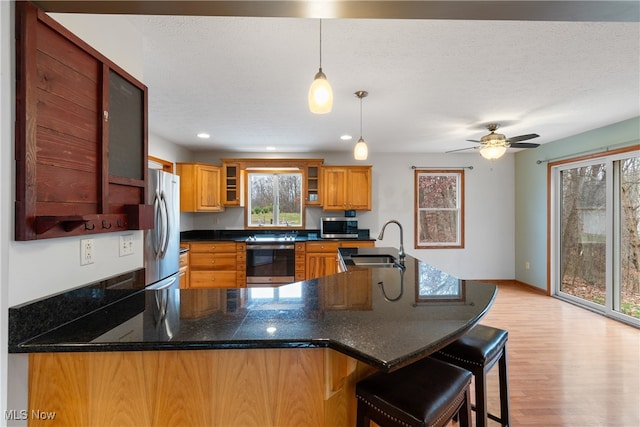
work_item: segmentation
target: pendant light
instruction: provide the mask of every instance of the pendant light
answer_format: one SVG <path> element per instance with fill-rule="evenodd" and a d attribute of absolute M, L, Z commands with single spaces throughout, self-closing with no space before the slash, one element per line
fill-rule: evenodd
<path fill-rule="evenodd" d="M 315 114 L 325 114 L 331 112 L 333 100 L 333 94 L 332 89 L 325 75 L 322 70 L 322 20 L 320 20 L 320 63 L 319 70 L 316 74 L 309 90 L 308 99 L 310 111 Z"/>
<path fill-rule="evenodd" d="M 368 156 L 368 148 L 362 136 L 362 99 L 368 95 L 368 91 L 361 90 L 354 93 L 360 100 L 360 137 L 355 146 L 354 147 L 354 158 L 357 160 L 366 160 Z"/>

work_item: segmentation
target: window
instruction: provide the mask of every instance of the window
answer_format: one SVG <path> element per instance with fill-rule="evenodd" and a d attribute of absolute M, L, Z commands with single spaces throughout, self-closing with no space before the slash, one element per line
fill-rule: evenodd
<path fill-rule="evenodd" d="M 247 226 L 252 227 L 303 227 L 302 172 L 249 172 L 247 177 L 248 181 L 248 189 Z"/>
<path fill-rule="evenodd" d="M 464 248 L 464 170 L 445 170 L 435 171 L 415 170 L 415 248 Z"/>
<path fill-rule="evenodd" d="M 626 152 L 578 161 L 571 161 L 550 165 L 552 184 L 552 257 L 552 293 L 561 298 L 635 325 L 640 325 L 640 233 L 640 158 L 636 153 Z"/>

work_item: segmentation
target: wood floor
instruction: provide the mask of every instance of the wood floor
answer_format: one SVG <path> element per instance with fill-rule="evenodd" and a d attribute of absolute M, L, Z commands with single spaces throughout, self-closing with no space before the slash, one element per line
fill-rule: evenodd
<path fill-rule="evenodd" d="M 640 427 L 640 330 L 547 296 L 521 284 L 501 282 L 499 286 L 497 301 L 481 323 L 508 330 L 509 334 L 508 349 L 511 419 L 512 426 L 567 426 L 586 427 L 597 426 Z M 499 410 L 497 366 L 489 373 L 489 408 L 491 412 Z M 488 426 L 499 425 L 491 420 Z"/>

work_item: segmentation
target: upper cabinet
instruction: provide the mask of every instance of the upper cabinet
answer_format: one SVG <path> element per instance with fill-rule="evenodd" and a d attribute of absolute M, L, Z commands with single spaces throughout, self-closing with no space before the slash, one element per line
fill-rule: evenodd
<path fill-rule="evenodd" d="M 206 164 L 192 163 L 177 163 L 177 173 L 180 177 L 180 203 L 181 211 L 186 212 L 219 212 L 224 210 L 221 197 L 221 167 Z"/>
<path fill-rule="evenodd" d="M 322 166 L 322 205 L 324 210 L 371 210 L 371 166 Z"/>
<path fill-rule="evenodd" d="M 15 240 L 28 240 L 148 228 L 153 226 L 152 206 L 146 205 L 147 113 L 147 88 L 130 75 L 34 6 L 27 2 L 16 2 L 16 117 L 15 140 L 16 164 L 16 211 Z"/>
<path fill-rule="evenodd" d="M 225 162 L 223 165 L 223 186 L 222 190 L 223 194 L 223 204 L 226 206 L 240 206 L 241 188 L 240 164 L 236 162 Z"/>

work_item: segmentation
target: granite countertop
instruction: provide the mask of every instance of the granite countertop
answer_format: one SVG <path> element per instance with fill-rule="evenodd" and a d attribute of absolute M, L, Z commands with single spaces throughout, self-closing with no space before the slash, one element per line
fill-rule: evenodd
<path fill-rule="evenodd" d="M 276 229 L 235 230 L 197 230 L 185 231 L 180 233 L 180 239 L 183 243 L 206 241 L 220 241 L 243 242 L 247 241 L 247 238 L 251 236 L 259 236 L 263 234 L 274 235 L 295 235 L 295 242 L 318 241 L 342 241 L 346 240 L 363 241 L 375 241 L 376 239 L 370 237 L 370 232 L 367 228 L 359 230 L 359 237 L 351 239 L 325 239 L 320 237 L 320 231 L 311 229 L 294 229 L 288 230 L 280 228 Z"/>
<path fill-rule="evenodd" d="M 383 370 L 390 371 L 422 358 L 451 342 L 475 325 L 491 307 L 497 291 L 495 285 L 457 279 L 408 255 L 402 268 L 362 268 L 351 265 L 348 258 L 354 254 L 397 253 L 396 248 L 360 248 L 340 251 L 347 272 L 272 288 L 176 290 L 172 301 L 180 307 L 160 323 L 152 308 L 157 298 L 157 291 L 143 290 L 132 292 L 117 302 L 49 331 L 12 343 L 10 334 L 10 353 L 47 352 L 207 349 L 227 349 L 329 347 Z M 15 322 L 10 309 L 9 330 Z M 205 301 L 209 308 L 201 310 Z"/>

